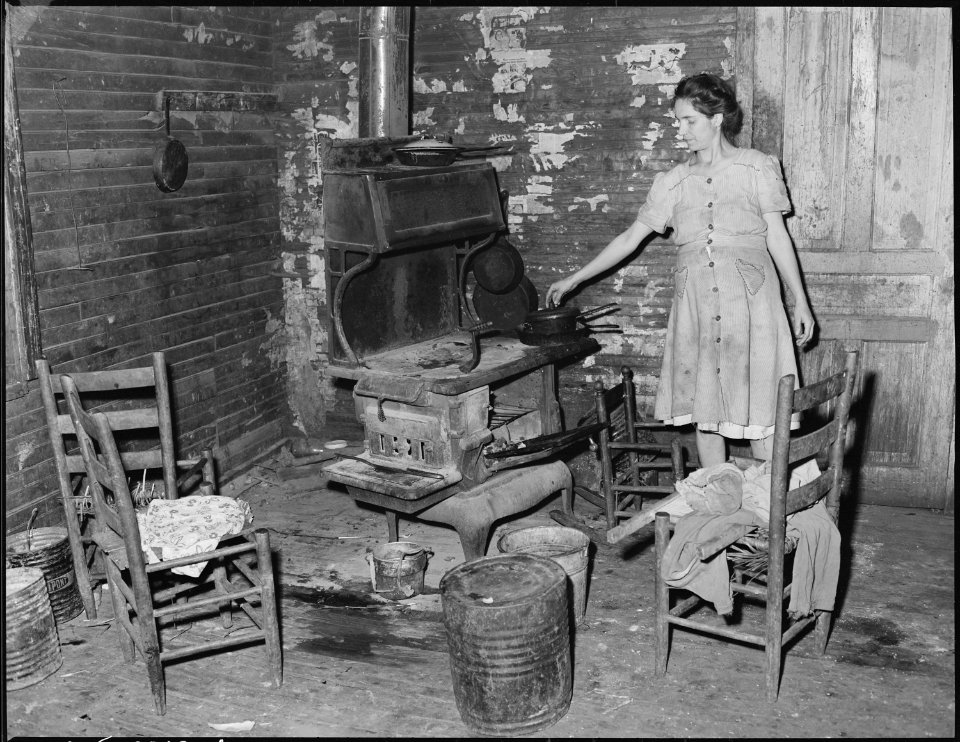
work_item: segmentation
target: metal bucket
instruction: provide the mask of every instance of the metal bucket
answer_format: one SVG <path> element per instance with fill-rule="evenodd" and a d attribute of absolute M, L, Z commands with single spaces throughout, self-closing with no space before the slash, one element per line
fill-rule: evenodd
<path fill-rule="evenodd" d="M 511 736 L 531 733 L 555 723 L 568 711 L 572 695 L 572 668 L 568 595 L 565 572 L 555 561 L 535 554 L 517 553 L 485 557 L 462 564 L 443 576 L 439 586 L 449 650 L 455 700 L 463 722 L 475 732 L 496 736 Z"/>
<path fill-rule="evenodd" d="M 5 585 L 6 601 L 5 622 L 6 626 L 5 659 L 6 689 L 13 690 L 27 687 L 39 682 L 61 667 L 62 659 L 56 623 L 51 607 L 49 594 L 46 588 L 43 571 L 33 567 L 5 568 Z"/>
<path fill-rule="evenodd" d="M 391 542 L 374 547 L 372 554 L 366 555 L 370 568 L 371 580 L 374 591 L 395 600 L 401 600 L 411 598 L 422 593 L 424 585 L 424 578 L 429 551 L 412 542 Z"/>
<path fill-rule="evenodd" d="M 13 567 L 36 567 L 41 569 L 46 582 L 54 617 L 58 623 L 69 621 L 78 615 L 83 609 L 82 599 L 77 584 L 67 530 L 63 528 L 48 527 L 35 529 L 12 535 L 7 542 L 6 551 L 6 561 Z"/>
<path fill-rule="evenodd" d="M 568 578 L 575 626 L 582 621 L 585 613 L 590 540 L 586 535 L 576 529 L 560 526 L 539 526 L 521 529 L 503 535 L 498 542 L 499 551 L 505 553 L 531 553 L 550 558 L 557 562 L 564 570 Z"/>

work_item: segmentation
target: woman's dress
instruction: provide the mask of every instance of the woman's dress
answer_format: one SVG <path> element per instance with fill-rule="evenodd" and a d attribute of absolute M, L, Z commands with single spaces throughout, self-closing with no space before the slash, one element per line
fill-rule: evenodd
<path fill-rule="evenodd" d="M 740 149 L 733 160 L 711 176 L 694 174 L 685 163 L 657 176 L 637 219 L 659 233 L 672 226 L 678 251 L 675 273 L 675 293 L 669 318 L 660 380 L 655 406 L 655 417 L 676 425 L 695 423 L 701 430 L 716 431 L 728 438 L 763 438 L 773 432 L 778 381 L 784 374 L 797 374 L 794 341 L 782 299 L 778 274 L 766 245 L 767 226 L 762 213 L 791 210 L 777 159 L 752 149 Z"/>

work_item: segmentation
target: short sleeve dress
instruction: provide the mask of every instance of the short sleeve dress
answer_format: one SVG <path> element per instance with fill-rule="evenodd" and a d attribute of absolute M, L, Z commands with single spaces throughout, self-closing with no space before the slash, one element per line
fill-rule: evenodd
<path fill-rule="evenodd" d="M 657 176 L 637 219 L 659 233 L 672 226 L 677 250 L 674 292 L 654 413 L 657 418 L 676 425 L 695 423 L 698 428 L 732 438 L 762 439 L 773 432 L 777 387 L 783 374 L 798 374 L 793 338 L 782 299 L 778 274 L 766 245 L 765 212 L 791 210 L 777 159 L 752 149 L 741 149 L 730 163 L 712 176 L 696 175 L 685 163 Z"/>

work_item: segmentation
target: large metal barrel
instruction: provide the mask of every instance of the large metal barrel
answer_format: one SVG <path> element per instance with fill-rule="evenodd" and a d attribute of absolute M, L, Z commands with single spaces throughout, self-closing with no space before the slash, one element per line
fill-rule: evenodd
<path fill-rule="evenodd" d="M 54 616 L 59 625 L 74 618 L 84 609 L 76 578 L 67 528 L 45 527 L 12 535 L 7 541 L 6 552 L 6 560 L 12 567 L 36 567 L 42 570 L 50 596 L 50 601 Z"/>
<path fill-rule="evenodd" d="M 534 732 L 554 723 L 568 711 L 572 694 L 571 649 L 567 577 L 562 567 L 551 559 L 536 554 L 520 553 L 486 557 L 462 564 L 446 574 L 439 583 L 456 703 L 464 724 L 480 734 L 507 736 Z"/>
<path fill-rule="evenodd" d="M 63 664 L 57 629 L 42 571 L 39 567 L 5 568 L 5 594 L 6 599 L 5 620 L 6 629 L 5 644 L 5 677 L 7 691 L 24 688 L 39 682 L 57 670 Z"/>

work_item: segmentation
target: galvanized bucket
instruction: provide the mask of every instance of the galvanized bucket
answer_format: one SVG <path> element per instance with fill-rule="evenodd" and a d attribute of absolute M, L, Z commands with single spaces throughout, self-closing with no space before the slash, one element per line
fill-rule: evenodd
<path fill-rule="evenodd" d="M 498 550 L 503 553 L 531 553 L 550 558 L 562 567 L 567 575 L 571 593 L 571 601 L 574 625 L 579 624 L 585 616 L 590 540 L 586 535 L 575 529 L 561 526 L 536 526 L 517 530 L 503 535 L 498 542 Z"/>
<path fill-rule="evenodd" d="M 76 617 L 83 609 L 82 599 L 78 588 L 68 536 L 66 528 L 47 527 L 34 529 L 13 535 L 8 540 L 6 550 L 6 561 L 13 567 L 36 567 L 41 569 L 46 583 L 54 616 L 57 623 L 63 623 Z"/>
<path fill-rule="evenodd" d="M 370 568 L 371 580 L 374 591 L 395 600 L 401 600 L 413 597 L 422 593 L 428 554 L 433 554 L 416 543 L 400 541 L 377 545 L 367 557 Z"/>
<path fill-rule="evenodd" d="M 63 664 L 56 624 L 42 570 L 34 567 L 19 567 L 5 569 L 6 621 L 5 656 L 6 689 L 13 690 L 27 687 L 41 681 L 57 670 Z"/>

